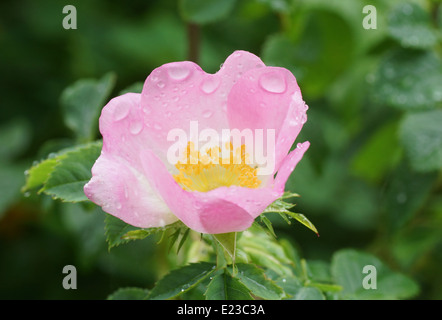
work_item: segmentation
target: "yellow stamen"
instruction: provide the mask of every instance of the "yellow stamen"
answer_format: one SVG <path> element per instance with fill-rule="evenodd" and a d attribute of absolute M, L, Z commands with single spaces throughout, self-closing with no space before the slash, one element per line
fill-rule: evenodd
<path fill-rule="evenodd" d="M 250 188 L 257 188 L 261 182 L 256 176 L 257 169 L 247 164 L 249 156 L 244 145 L 234 151 L 232 143 L 226 143 L 226 148 L 229 152 L 229 158 L 222 158 L 220 147 L 213 147 L 202 153 L 195 149 L 193 142 L 188 142 L 183 161 L 179 161 L 175 166 L 180 172 L 173 177 L 185 190 L 194 191 L 206 192 L 222 186 L 228 187 L 232 185 Z"/>

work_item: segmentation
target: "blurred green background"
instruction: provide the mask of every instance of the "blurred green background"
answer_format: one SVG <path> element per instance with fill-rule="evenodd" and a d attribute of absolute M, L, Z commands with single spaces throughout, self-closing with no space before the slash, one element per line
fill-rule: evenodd
<path fill-rule="evenodd" d="M 117 77 L 111 97 L 144 80 L 153 69 L 167 62 L 196 59 L 206 72 L 216 72 L 225 58 L 235 50 L 247 50 L 260 56 L 266 64 L 286 67 L 295 74 L 309 108 L 308 119 L 298 140 L 310 140 L 311 147 L 289 180 L 286 188 L 300 194 L 296 208 L 310 219 L 319 230 L 320 238 L 301 225 L 288 225 L 280 219 L 273 221 L 277 236 L 290 239 L 306 259 L 329 261 L 336 250 L 349 247 L 362 249 L 378 256 L 393 269 L 408 275 L 420 284 L 418 299 L 442 299 L 442 70 L 441 57 L 442 5 L 440 0 L 405 1 L 359 0 L 163 0 L 103 1 L 18 0 L 0 2 L 0 299 L 102 299 L 117 288 L 124 286 L 152 286 L 161 274 L 167 259 L 153 239 L 146 239 L 108 250 L 104 233 L 104 216 L 99 208 L 76 204 L 62 204 L 47 197 L 19 191 L 26 181 L 24 173 L 32 163 L 63 147 L 74 144 L 72 132 L 65 126 L 60 108 L 60 96 L 64 88 L 82 78 L 100 78 L 111 70 Z M 63 266 L 73 264 L 78 269 L 78 290 L 63 290 Z M 62 26 L 64 5 L 73 4 L 77 10 L 77 30 L 65 30 Z M 377 15 L 376 29 L 364 29 L 365 5 L 375 6 Z M 188 37 L 190 29 L 197 35 Z"/>

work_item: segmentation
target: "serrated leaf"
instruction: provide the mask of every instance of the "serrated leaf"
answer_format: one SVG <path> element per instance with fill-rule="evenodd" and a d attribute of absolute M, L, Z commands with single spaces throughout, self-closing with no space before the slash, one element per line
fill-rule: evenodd
<path fill-rule="evenodd" d="M 425 172 L 441 169 L 442 167 L 442 110 L 432 110 L 418 113 L 411 113 L 406 116 L 400 126 L 400 140 L 406 151 L 408 157 L 412 166 L 416 171 Z"/>
<path fill-rule="evenodd" d="M 120 219 L 117 218 L 109 214 L 106 214 L 105 223 L 105 231 L 106 239 L 108 243 L 108 249 L 110 249 L 121 244 L 128 242 L 133 239 L 123 237 L 130 232 L 140 230 L 140 228 L 135 227 L 126 223 Z"/>
<path fill-rule="evenodd" d="M 121 288 L 116 291 L 107 297 L 107 300 L 142 300 L 148 295 L 149 291 L 148 289 L 136 288 L 131 287 L 127 288 Z"/>
<path fill-rule="evenodd" d="M 26 182 L 21 191 L 24 192 L 34 189 L 43 185 L 49 177 L 57 163 L 57 159 L 46 159 L 34 165 L 29 169 L 25 172 L 26 178 Z"/>
<path fill-rule="evenodd" d="M 70 151 L 56 158 L 57 162 L 41 190 L 55 199 L 60 199 L 67 202 L 76 202 L 89 200 L 84 193 L 83 187 L 92 178 L 91 169 L 96 160 L 100 155 L 103 142 L 99 141 L 74 148 Z"/>
<path fill-rule="evenodd" d="M 60 100 L 66 126 L 72 129 L 79 141 L 90 141 L 94 139 L 97 127 L 97 120 L 101 110 L 106 102 L 107 98 L 114 86 L 116 76 L 112 73 L 108 73 L 99 80 L 85 79 L 79 80 L 64 90 Z"/>
<path fill-rule="evenodd" d="M 140 228 L 136 227 L 126 223 L 120 219 L 109 214 L 107 214 L 105 220 L 105 230 L 106 240 L 108 243 L 108 248 L 109 250 L 114 247 L 134 240 L 141 240 L 153 234 L 156 234 L 168 230 L 176 228 L 180 228 L 183 224 L 179 221 L 165 226 L 166 227 Z"/>
<path fill-rule="evenodd" d="M 228 15 L 234 7 L 236 3 L 236 0 L 225 0 L 221 1 L 215 0 L 180 0 L 179 4 L 180 12 L 182 17 L 185 21 L 197 24 L 205 24 L 217 21 L 228 16 Z"/>
<path fill-rule="evenodd" d="M 216 267 L 212 264 L 207 262 L 200 262 L 187 265 L 178 269 L 173 270 L 157 282 L 155 286 L 146 298 L 150 300 L 162 300 L 174 298 L 191 289 L 213 273 Z"/>
<path fill-rule="evenodd" d="M 233 277 L 226 271 L 213 277 L 208 286 L 205 295 L 207 300 L 253 300 L 249 292 L 249 289 L 244 285 L 237 279 Z"/>
<path fill-rule="evenodd" d="M 236 266 L 238 269 L 237 279 L 245 286 L 248 288 L 253 295 L 264 299 L 273 300 L 278 300 L 283 298 L 284 294 L 283 290 L 274 282 L 266 277 L 263 269 L 259 268 L 255 265 L 251 264 L 238 263 Z"/>

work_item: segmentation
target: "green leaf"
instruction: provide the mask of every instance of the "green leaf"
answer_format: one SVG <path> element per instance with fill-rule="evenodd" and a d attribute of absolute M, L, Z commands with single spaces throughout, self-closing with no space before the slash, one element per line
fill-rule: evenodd
<path fill-rule="evenodd" d="M 225 0 L 221 1 L 217 0 L 180 0 L 179 5 L 181 15 L 183 19 L 187 22 L 199 24 L 205 24 L 215 22 L 224 18 L 227 17 L 234 7 L 236 3 L 236 0 Z"/>
<path fill-rule="evenodd" d="M 400 3 L 392 10 L 388 18 L 388 30 L 390 35 L 400 43 L 403 47 L 423 49 L 431 47 L 436 44 L 438 40 L 438 36 L 436 32 L 432 27 L 429 13 L 417 4 L 409 2 L 411 3 Z"/>
<path fill-rule="evenodd" d="M 155 286 L 147 297 L 150 300 L 161 300 L 174 298 L 191 289 L 214 272 L 216 267 L 212 264 L 207 262 L 200 262 L 188 265 L 172 271 L 157 282 Z"/>
<path fill-rule="evenodd" d="M 333 255 L 331 268 L 332 274 L 336 282 L 343 287 L 342 293 L 344 298 L 363 299 L 404 299 L 413 297 L 418 293 L 419 289 L 418 285 L 410 278 L 402 274 L 391 271 L 385 264 L 373 255 L 351 249 L 345 249 L 337 252 Z M 376 281 L 376 289 L 364 288 L 363 283 L 365 277 L 375 277 Z M 363 272 L 365 266 L 373 266 L 375 269 L 375 274 L 368 272 Z"/>
<path fill-rule="evenodd" d="M 107 300 L 143 300 L 149 292 L 150 291 L 146 289 L 129 287 L 130 288 L 121 288 L 116 291 L 107 297 Z"/>
<path fill-rule="evenodd" d="M 28 170 L 25 172 L 26 178 L 26 182 L 22 189 L 22 192 L 25 192 L 41 186 L 46 182 L 57 163 L 57 161 L 54 157 L 50 159 L 46 159 L 34 165 Z"/>
<path fill-rule="evenodd" d="M 315 226 L 311 223 L 309 219 L 306 218 L 303 214 L 291 212 L 292 211 L 288 211 L 286 214 L 295 219 L 302 224 L 307 227 L 314 232 L 319 236 L 319 234 Z"/>
<path fill-rule="evenodd" d="M 247 287 L 241 283 L 238 279 L 233 277 L 226 271 L 213 277 L 208 286 L 205 295 L 207 300 L 252 300 L 252 298 Z"/>
<path fill-rule="evenodd" d="M 116 77 L 113 73 L 108 73 L 99 80 L 83 79 L 76 82 L 64 90 L 61 96 L 61 105 L 64 116 L 65 123 L 75 134 L 79 141 L 92 141 L 95 137 L 98 122 L 97 120 L 101 110 L 104 106 L 109 95 L 114 86 Z"/>
<path fill-rule="evenodd" d="M 237 233 L 235 232 L 230 232 L 232 233 L 214 234 L 212 235 L 215 240 L 221 245 L 224 250 L 228 255 L 233 262 L 235 261 L 236 245 L 237 237 Z"/>
<path fill-rule="evenodd" d="M 135 240 L 141 240 L 149 236 L 160 232 L 164 232 L 168 230 L 177 228 L 177 232 L 184 226 L 180 220 L 176 222 L 165 226 L 165 227 L 144 228 L 140 228 L 130 225 L 126 223 L 120 219 L 109 214 L 107 214 L 105 220 L 105 230 L 106 240 L 108 243 L 108 249 L 110 249 L 124 243 Z"/>
<path fill-rule="evenodd" d="M 389 233 L 393 233 L 404 227 L 420 210 L 424 205 L 428 199 L 432 189 L 437 179 L 436 175 L 432 173 L 422 173 L 411 170 L 406 164 L 401 164 L 392 174 L 387 184 L 380 203 L 381 207 L 381 215 L 385 217 L 385 225 Z"/>
<path fill-rule="evenodd" d="M 273 300 L 277 300 L 281 299 L 284 295 L 283 290 L 274 282 L 266 277 L 263 269 L 259 268 L 252 264 L 237 263 L 238 272 L 237 279 L 244 285 L 248 288 L 253 295 L 264 299 Z"/>
<path fill-rule="evenodd" d="M 325 300 L 324 296 L 319 289 L 312 287 L 302 287 L 294 296 L 291 300 Z"/>
<path fill-rule="evenodd" d="M 403 110 L 420 110 L 434 108 L 438 103 L 442 102 L 442 92 L 440 88 L 440 83 L 442 83 L 442 65 L 440 60 L 433 52 L 416 50 L 401 50 L 394 51 L 385 57 L 379 66 L 377 71 L 373 76 L 373 92 L 374 96 L 378 101 Z"/>
<path fill-rule="evenodd" d="M 91 169 L 101 152 L 102 145 L 101 141 L 78 146 L 72 150 L 67 152 L 56 158 L 56 165 L 52 168 L 50 164 L 46 166 L 45 170 L 53 168 L 49 178 L 45 182 L 43 188 L 40 190 L 56 199 L 60 199 L 67 202 L 76 202 L 89 200 L 84 193 L 83 187 L 92 178 Z M 45 176 L 41 173 L 41 177 Z"/>
<path fill-rule="evenodd" d="M 402 155 L 402 149 L 399 144 L 397 135 L 398 129 L 398 125 L 397 120 L 386 124 L 379 128 L 371 135 L 367 141 L 361 148 L 353 159 L 351 166 L 352 173 L 371 182 L 380 182 L 386 173 L 397 165 Z"/>
<path fill-rule="evenodd" d="M 290 220 L 286 217 L 290 217 L 295 219 L 313 231 L 318 235 L 319 235 L 317 230 L 315 226 L 303 215 L 299 213 L 295 213 L 289 210 L 294 207 L 294 205 L 283 200 L 287 199 L 300 196 L 298 194 L 287 192 L 285 192 L 283 196 L 276 200 L 265 209 L 263 213 L 275 212 L 281 215 L 284 219 L 286 221 L 290 224 Z"/>
<path fill-rule="evenodd" d="M 289 265 L 294 264 L 287 255 L 285 248 L 278 243 L 274 238 L 261 229 L 252 226 L 252 227 L 243 232 L 241 237 L 238 241 L 238 245 L 247 255 L 252 262 L 258 265 L 271 270 L 281 276 L 293 276 L 293 272 Z"/>
<path fill-rule="evenodd" d="M 345 69 L 352 59 L 354 48 L 354 40 L 351 27 L 342 17 L 326 10 L 312 10 L 307 13 L 301 14 L 297 16 L 301 22 L 296 25 L 296 29 L 289 30 L 302 33 L 293 37 L 285 33 L 280 33 L 269 37 L 264 43 L 261 56 L 266 65 L 272 65 L 288 68 L 296 77 L 298 82 L 303 84 L 303 95 L 311 97 L 320 97 Z M 342 34 L 349 35 L 342 38 Z M 333 28 L 329 27 L 333 24 Z"/>
<path fill-rule="evenodd" d="M 128 224 L 121 220 L 109 214 L 106 214 L 105 223 L 105 231 L 106 239 L 108 243 L 108 249 L 110 249 L 121 244 L 129 242 L 132 238 L 124 238 L 122 237 L 130 232 L 136 232 L 141 229 Z"/>
<path fill-rule="evenodd" d="M 412 166 L 416 171 L 425 172 L 441 169 L 442 165 L 442 110 L 434 110 L 408 114 L 401 123 L 400 132 L 400 139 Z"/>

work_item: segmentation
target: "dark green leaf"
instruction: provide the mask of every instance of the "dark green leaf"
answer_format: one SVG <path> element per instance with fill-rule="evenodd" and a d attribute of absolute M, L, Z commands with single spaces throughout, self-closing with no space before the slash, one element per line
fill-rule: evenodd
<path fill-rule="evenodd" d="M 99 80 L 84 79 L 78 81 L 64 90 L 61 96 L 61 105 L 64 115 L 64 120 L 67 126 L 72 129 L 79 141 L 92 141 L 95 137 L 99 115 L 115 83 L 115 75 L 109 72 Z"/>
<path fill-rule="evenodd" d="M 416 295 L 419 290 L 418 285 L 411 279 L 402 274 L 391 271 L 384 263 L 374 256 L 367 253 L 359 252 L 355 250 L 345 249 L 337 252 L 333 255 L 331 268 L 333 277 L 337 283 L 343 287 L 343 294 L 345 298 L 364 299 L 389 299 L 410 298 Z M 363 283 L 367 277 L 376 279 L 376 288 L 364 288 Z M 364 271 L 365 266 L 375 267 L 374 271 Z"/>
<path fill-rule="evenodd" d="M 425 172 L 441 169 L 442 167 L 442 110 L 434 110 L 408 114 L 406 116 L 401 124 L 400 131 L 400 140 L 405 149 L 412 166 L 416 171 Z"/>
<path fill-rule="evenodd" d="M 162 300 L 174 298 L 191 289 L 215 271 L 215 267 L 213 264 L 205 262 L 201 262 L 197 263 L 191 264 L 172 271 L 157 282 L 155 286 L 147 297 L 150 300 Z"/>
<path fill-rule="evenodd" d="M 403 47 L 418 48 L 428 48 L 434 45 L 438 40 L 438 36 L 432 27 L 429 13 L 424 10 L 419 4 L 411 3 L 403 3 L 399 4 L 393 9 L 388 18 L 388 30 L 391 36 L 398 41 Z"/>
<path fill-rule="evenodd" d="M 252 300 L 248 288 L 241 283 L 237 278 L 232 277 L 227 271 L 224 272 L 213 277 L 213 278 L 209 284 L 207 290 L 205 294 L 207 300 Z"/>
<path fill-rule="evenodd" d="M 237 263 L 238 273 L 237 277 L 240 282 L 248 288 L 253 295 L 264 299 L 273 300 L 278 300 L 282 298 L 284 294 L 283 290 L 278 286 L 271 280 L 266 277 L 263 270 L 252 264 Z"/>
<path fill-rule="evenodd" d="M 439 58 L 432 52 L 427 51 L 409 50 L 397 50 L 387 55 L 385 59 L 380 64 L 378 70 L 373 77 L 373 85 L 374 95 L 379 102 L 387 104 L 400 109 L 409 110 L 418 110 L 434 108 L 436 104 L 442 102 L 442 92 L 440 88 L 440 83 L 442 83 L 442 65 Z"/>
<path fill-rule="evenodd" d="M 42 191 L 56 199 L 60 199 L 67 202 L 76 202 L 88 200 L 84 193 L 83 187 L 92 178 L 91 169 L 101 152 L 102 144 L 101 141 L 80 146 L 56 158 L 57 163 L 53 168 L 49 164 L 45 170 L 52 169 L 49 177 L 45 182 Z"/>

